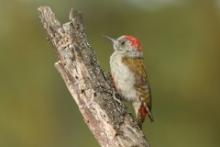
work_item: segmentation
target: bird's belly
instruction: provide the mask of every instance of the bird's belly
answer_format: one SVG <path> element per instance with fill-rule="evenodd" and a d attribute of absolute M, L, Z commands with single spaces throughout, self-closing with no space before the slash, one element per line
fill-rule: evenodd
<path fill-rule="evenodd" d="M 134 74 L 131 72 L 127 66 L 120 62 L 116 62 L 111 64 L 111 73 L 113 77 L 116 89 L 117 89 L 120 94 L 122 94 L 126 100 L 132 101 L 136 99 L 137 97 L 137 93 L 134 86 L 135 82 Z"/>

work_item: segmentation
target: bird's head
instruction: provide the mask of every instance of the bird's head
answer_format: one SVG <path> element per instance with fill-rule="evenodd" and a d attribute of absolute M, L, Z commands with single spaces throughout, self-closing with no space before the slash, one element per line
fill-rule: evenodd
<path fill-rule="evenodd" d="M 119 52 L 129 56 L 136 57 L 141 57 L 143 56 L 143 52 L 140 41 L 136 38 L 130 35 L 123 35 L 116 39 L 114 39 L 110 37 L 106 36 L 106 38 L 112 41 L 114 50 L 117 52 Z"/>

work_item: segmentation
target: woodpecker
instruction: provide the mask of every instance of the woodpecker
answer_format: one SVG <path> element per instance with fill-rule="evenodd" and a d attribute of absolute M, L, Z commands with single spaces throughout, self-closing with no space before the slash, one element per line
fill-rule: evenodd
<path fill-rule="evenodd" d="M 148 79 L 148 75 L 145 68 L 143 60 L 143 50 L 140 41 L 136 38 L 130 35 L 124 35 L 116 39 L 106 36 L 106 38 L 110 40 L 113 44 L 113 47 L 114 51 L 111 56 L 110 59 L 110 66 L 112 79 L 117 92 L 127 101 L 131 102 L 135 112 L 138 124 L 141 128 L 146 117 L 149 117 L 150 120 L 153 121 L 153 119 L 151 111 L 152 106 L 151 93 Z"/>

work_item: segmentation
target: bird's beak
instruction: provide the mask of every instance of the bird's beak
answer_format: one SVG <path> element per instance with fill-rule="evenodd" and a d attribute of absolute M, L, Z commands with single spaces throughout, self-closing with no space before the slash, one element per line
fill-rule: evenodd
<path fill-rule="evenodd" d="M 113 38 L 105 35 L 106 36 L 102 36 L 105 38 L 109 40 L 114 44 L 116 41 L 117 40 Z"/>

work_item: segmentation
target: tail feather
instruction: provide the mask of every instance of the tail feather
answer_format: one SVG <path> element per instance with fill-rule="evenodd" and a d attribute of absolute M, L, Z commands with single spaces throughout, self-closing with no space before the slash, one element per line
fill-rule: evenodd
<path fill-rule="evenodd" d="M 151 122 L 154 122 L 154 119 L 152 114 L 149 110 L 148 112 L 148 116 Z"/>
<path fill-rule="evenodd" d="M 147 106 L 142 103 L 138 111 L 138 117 L 137 115 L 138 123 L 138 124 L 140 127 L 141 128 L 144 121 L 147 116 L 148 116 L 151 122 L 153 122 L 154 121 L 153 116 L 151 112 Z"/>

